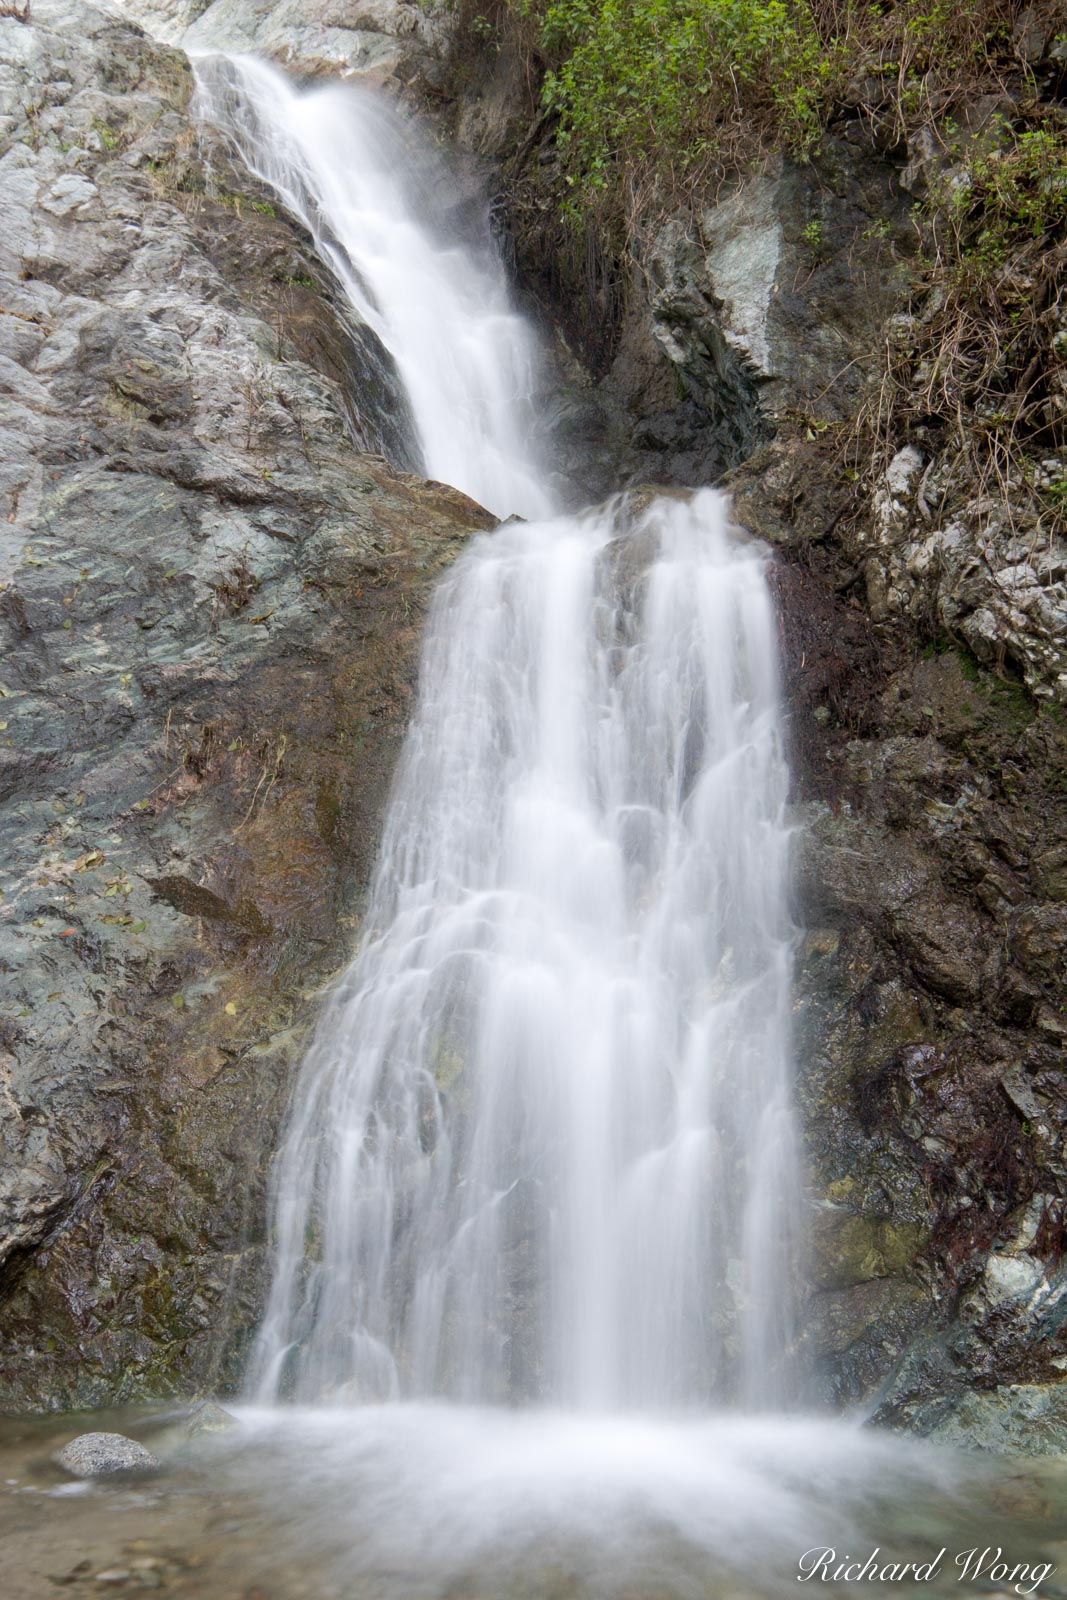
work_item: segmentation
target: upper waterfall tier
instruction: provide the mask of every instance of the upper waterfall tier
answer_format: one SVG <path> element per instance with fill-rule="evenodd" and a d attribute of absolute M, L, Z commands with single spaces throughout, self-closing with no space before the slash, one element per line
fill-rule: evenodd
<path fill-rule="evenodd" d="M 334 85 L 300 91 L 276 69 L 255 57 L 207 56 L 196 60 L 202 116 L 227 134 L 250 170 L 273 188 L 290 213 L 305 225 L 360 320 L 368 325 L 391 356 L 408 399 L 416 436 L 413 451 L 423 475 L 458 487 L 498 516 L 545 516 L 553 506 L 530 443 L 539 351 L 531 328 L 511 305 L 507 281 L 484 214 L 460 226 L 448 208 L 452 192 L 439 158 L 380 95 L 369 89 Z"/>

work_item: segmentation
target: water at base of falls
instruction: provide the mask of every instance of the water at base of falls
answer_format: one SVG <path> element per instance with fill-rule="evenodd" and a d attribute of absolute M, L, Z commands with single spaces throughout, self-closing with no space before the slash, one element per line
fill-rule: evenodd
<path fill-rule="evenodd" d="M 334 1581 L 345 1600 L 770 1600 L 796 1590 L 803 1554 L 824 1546 L 863 1557 L 880 1546 L 884 1561 L 930 1559 L 946 1539 L 946 1524 L 961 1516 L 963 1482 L 973 1496 L 980 1472 L 963 1481 L 950 1458 L 910 1441 L 871 1437 L 848 1425 L 767 1417 L 658 1417 L 397 1404 L 347 1412 L 293 1408 L 245 1413 L 241 1455 L 233 1466 L 282 1514 L 298 1559 Z M 921 1587 L 929 1595 L 956 1593 L 958 1572 L 946 1562 L 942 1584 Z M 850 1585 L 819 1582 L 822 1593 L 848 1594 Z"/>
<path fill-rule="evenodd" d="M 428 630 L 419 703 L 390 808 L 362 951 L 323 1015 L 298 1091 L 279 1171 L 275 1279 L 255 1358 L 260 1395 L 369 1400 L 397 1394 L 488 1401 L 540 1398 L 585 1406 L 670 1405 L 731 1397 L 772 1405 L 787 1393 L 798 1189 L 789 1084 L 790 931 L 784 907 L 787 835 L 774 625 L 761 552 L 730 534 L 723 497 L 710 492 L 634 506 L 625 498 L 579 517 L 503 528 L 472 545 L 439 590 Z"/>
<path fill-rule="evenodd" d="M 77 1424 L 138 1436 L 163 1460 L 164 1472 L 145 1483 L 69 1483 L 49 1458 L 73 1431 L 70 1417 L 0 1418 L 0 1542 L 5 1550 L 3 1600 L 39 1600 L 59 1583 L 80 1594 L 96 1573 L 129 1572 L 125 1593 L 145 1583 L 184 1600 L 774 1600 L 809 1591 L 832 1597 L 924 1594 L 928 1600 L 1037 1592 L 1045 1600 L 1063 1600 L 1062 1553 L 1067 1546 L 1067 1474 L 1060 1460 L 961 1462 L 923 1443 L 869 1432 L 846 1422 L 763 1416 L 637 1416 L 396 1403 L 362 1408 L 278 1407 L 238 1412 L 238 1426 L 187 1440 L 180 1413 L 82 1416 Z M 928 1580 L 880 1582 L 855 1576 L 877 1551 L 873 1566 L 934 1564 Z M 816 1571 L 810 1591 L 797 1589 L 802 1567 L 831 1549 L 850 1578 Z M 1026 1567 L 1022 1584 L 989 1582 L 998 1549 L 1008 1569 Z M 964 1580 L 958 1556 L 988 1551 L 981 1573 Z"/>

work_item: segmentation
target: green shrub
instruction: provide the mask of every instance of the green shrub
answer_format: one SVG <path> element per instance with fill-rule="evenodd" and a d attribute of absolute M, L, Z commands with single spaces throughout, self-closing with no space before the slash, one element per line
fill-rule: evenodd
<path fill-rule="evenodd" d="M 602 216 L 623 196 L 630 214 L 657 199 L 673 200 L 701 180 L 735 174 L 768 149 L 805 157 L 817 147 L 824 128 L 843 107 L 867 120 L 878 142 L 888 147 L 947 115 L 952 105 L 995 91 L 1018 66 L 1013 47 L 1015 0 L 649 0 L 481 0 L 478 38 L 508 39 L 526 60 L 527 82 L 540 83 L 542 108 L 553 116 L 561 186 L 571 215 L 594 209 Z M 461 9 L 475 0 L 454 0 Z"/>
<path fill-rule="evenodd" d="M 1059 310 L 1067 284 L 1067 115 L 1054 105 L 1035 109 L 1031 120 L 994 118 L 979 136 L 949 138 L 944 168 L 934 179 L 918 216 L 921 246 L 912 296 L 913 323 L 908 341 L 889 351 L 888 384 L 880 400 L 888 452 L 901 436 L 923 436 L 956 460 L 965 480 L 985 486 L 991 512 L 1015 503 L 1008 491 L 1032 482 L 1048 519 L 1056 523 L 1062 517 L 1062 499 L 1041 463 L 1067 445 L 1067 421 L 1060 397 L 1067 386 L 1067 355 Z"/>
<path fill-rule="evenodd" d="M 942 249 L 961 275 L 983 279 L 999 276 L 1017 256 L 1050 244 L 1067 223 L 1067 125 L 1049 115 L 1034 126 L 1016 132 L 1001 118 L 983 140 L 976 143 L 932 190 L 928 207 Z"/>
<path fill-rule="evenodd" d="M 802 154 L 814 144 L 819 132 L 819 85 L 828 65 L 806 0 L 512 0 L 517 11 L 538 17 L 540 46 L 551 65 L 544 79 L 543 103 L 560 117 L 557 142 L 576 209 L 640 176 L 678 180 L 710 165 L 721 165 L 725 147 L 748 144 L 753 133 L 769 136 L 779 148 Z"/>

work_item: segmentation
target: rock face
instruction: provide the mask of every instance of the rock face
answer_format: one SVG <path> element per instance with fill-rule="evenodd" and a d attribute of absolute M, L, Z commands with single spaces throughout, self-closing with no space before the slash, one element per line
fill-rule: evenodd
<path fill-rule="evenodd" d="M 810 1351 L 820 1393 L 833 1403 L 864 1403 L 887 1421 L 963 1437 L 974 1393 L 1003 1385 L 1057 1385 L 1067 1364 L 1065 1237 L 1067 1063 L 1062 1009 L 1066 928 L 1061 870 L 1067 833 L 1067 724 L 1058 705 L 1035 701 L 1020 682 L 998 676 L 946 636 L 924 645 L 863 606 L 863 539 L 831 535 L 842 491 L 817 443 L 793 439 L 755 457 L 735 478 L 738 511 L 749 526 L 782 543 L 777 570 L 797 785 L 797 916 L 806 929 L 800 948 L 796 1036 L 815 1205 Z M 1009 1433 L 1019 1443 L 1034 1418 L 1033 1448 L 1043 1450 L 1062 1405 L 1055 1398 L 1014 1410 Z"/>
<path fill-rule="evenodd" d="M 603 386 L 638 422 L 623 461 L 625 471 L 644 480 L 688 483 L 714 481 L 754 453 L 792 415 L 821 426 L 851 414 L 877 361 L 880 325 L 896 301 L 898 272 L 893 250 L 908 248 L 907 205 L 890 169 L 842 141 L 828 141 L 817 165 L 803 170 L 786 161 L 690 219 L 667 222 L 643 260 L 647 287 L 623 331 L 622 347 Z M 667 357 L 676 384 L 664 386 L 660 352 Z M 682 409 L 670 391 L 677 385 L 686 396 Z"/>
<path fill-rule="evenodd" d="M 54 1458 L 57 1464 L 74 1477 L 85 1479 L 110 1476 L 117 1473 L 155 1471 L 159 1466 L 159 1461 L 150 1451 L 135 1441 L 119 1434 L 103 1432 L 92 1432 L 78 1436 L 57 1452 Z"/>
<path fill-rule="evenodd" d="M 122 10 L 154 36 L 196 50 L 254 51 L 297 66 L 302 73 L 354 72 L 397 90 L 417 77 L 435 78 L 444 37 L 443 17 L 415 0 L 122 0 Z"/>
<path fill-rule="evenodd" d="M 942 1445 L 975 1448 L 998 1454 L 1062 1455 L 1064 1438 L 1067 1433 L 1067 1386 L 1004 1385 L 988 1393 L 976 1393 L 966 1397 L 944 1423 L 934 1429 L 932 1436 Z"/>
<path fill-rule="evenodd" d="M 257 1303 L 266 1168 L 315 991 L 348 952 L 416 667 L 420 615 L 433 576 L 489 518 L 456 492 L 399 475 L 353 446 L 352 397 L 374 425 L 381 385 L 331 306 L 331 289 L 295 229 L 215 151 L 208 193 L 189 115 L 189 64 L 111 10 L 36 0 L 30 23 L 0 17 L 0 859 L 0 1340 L 0 1408 L 79 1406 L 224 1382 Z"/>
<path fill-rule="evenodd" d="M 874 496 L 874 513 L 864 533 L 864 574 L 870 611 L 878 621 L 933 615 L 985 665 L 1000 670 L 1007 664 L 1017 672 L 1034 695 L 1067 703 L 1067 543 L 1055 518 L 1043 518 L 1004 495 L 987 490 L 942 516 L 938 510 L 947 488 L 937 460 L 915 446 L 906 446 L 892 459 Z M 1053 457 L 1045 464 L 1060 482 L 1066 463 Z M 1067 343 L 1067 321 L 1060 339 Z"/>
<path fill-rule="evenodd" d="M 803 426 L 819 431 L 852 416 L 882 359 L 884 319 L 898 306 L 907 257 L 915 250 L 909 197 L 900 186 L 896 167 L 845 138 L 828 138 L 817 162 L 803 168 L 783 159 L 707 207 L 664 223 L 642 250 L 613 338 L 608 308 L 600 331 L 571 326 L 572 341 L 599 370 L 598 379 L 561 384 L 552 437 L 567 469 L 606 494 L 625 482 L 697 486 L 718 481 L 778 434 Z M 522 190 L 513 223 L 515 256 L 537 299 L 567 328 L 569 303 L 583 296 L 580 284 L 556 285 L 541 260 L 547 244 L 543 215 L 548 203 L 529 179 L 513 180 Z M 491 156 L 517 139 L 515 127 L 490 118 L 493 132 L 477 145 Z M 470 115 L 459 120 L 464 132 L 483 125 Z"/>

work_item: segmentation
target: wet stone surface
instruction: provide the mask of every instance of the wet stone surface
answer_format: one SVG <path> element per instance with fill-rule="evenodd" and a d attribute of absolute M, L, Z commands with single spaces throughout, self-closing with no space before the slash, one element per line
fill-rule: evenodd
<path fill-rule="evenodd" d="M 41 0 L 28 23 L 0 17 L 0 1172 L 0 1403 L 12 1408 L 75 1406 L 226 1381 L 259 1308 L 265 1171 L 318 986 L 343 963 L 354 938 L 379 820 L 415 677 L 422 610 L 436 574 L 489 518 L 457 492 L 400 475 L 354 447 L 352 414 L 337 382 L 364 369 L 301 235 L 216 151 L 212 194 L 195 140 L 189 63 L 108 10 Z M 369 416 L 380 399 L 378 372 L 363 395 Z"/>
<path fill-rule="evenodd" d="M 53 1458 L 58 1466 L 75 1478 L 90 1479 L 126 1472 L 150 1472 L 159 1467 L 158 1459 L 142 1445 L 120 1434 L 103 1432 L 91 1432 L 79 1435 L 56 1452 Z"/>

